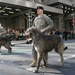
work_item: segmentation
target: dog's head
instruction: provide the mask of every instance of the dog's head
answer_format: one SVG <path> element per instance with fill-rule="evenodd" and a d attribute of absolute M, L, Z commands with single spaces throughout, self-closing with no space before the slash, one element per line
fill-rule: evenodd
<path fill-rule="evenodd" d="M 32 39 L 32 35 L 35 31 L 36 30 L 38 29 L 35 27 L 31 27 L 27 29 L 25 33 L 26 40 L 27 39 L 31 37 Z"/>

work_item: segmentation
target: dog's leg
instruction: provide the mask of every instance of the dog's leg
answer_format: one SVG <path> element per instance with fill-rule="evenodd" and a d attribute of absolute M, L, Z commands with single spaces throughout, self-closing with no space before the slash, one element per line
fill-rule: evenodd
<path fill-rule="evenodd" d="M 60 56 L 61 60 L 61 66 L 63 66 L 63 58 L 64 46 L 63 42 L 60 42 L 59 46 L 58 44 L 58 52 Z"/>
<path fill-rule="evenodd" d="M 36 67 L 37 65 L 37 51 L 35 49 L 34 44 L 32 48 L 32 52 L 33 62 L 29 65 L 32 67 Z"/>
<path fill-rule="evenodd" d="M 42 59 L 42 53 L 38 52 L 37 52 L 37 66 L 36 70 L 35 70 L 32 72 L 38 73 L 39 67 L 40 67 L 40 63 Z"/>
<path fill-rule="evenodd" d="M 1 44 L 0 46 L 0 54 L 1 52 Z"/>
<path fill-rule="evenodd" d="M 63 65 L 63 54 L 64 48 L 63 44 L 60 44 L 54 48 L 55 52 L 56 52 L 60 55 L 61 63 L 60 61 L 62 67 Z"/>
<path fill-rule="evenodd" d="M 61 60 L 61 66 L 63 66 L 63 54 L 60 54 Z"/>
<path fill-rule="evenodd" d="M 6 45 L 3 46 L 8 49 L 8 53 L 12 53 L 12 49 L 9 44 L 8 42 Z"/>
<path fill-rule="evenodd" d="M 12 53 L 12 48 L 9 48 L 8 53 Z"/>
<path fill-rule="evenodd" d="M 48 62 L 47 59 L 48 59 L 47 56 L 48 54 L 47 53 L 43 53 L 43 60 L 44 64 L 43 67 L 47 67 Z"/>
<path fill-rule="evenodd" d="M 63 57 L 64 47 L 64 43 L 62 41 L 59 45 L 58 49 L 61 59 L 61 66 L 63 66 Z"/>

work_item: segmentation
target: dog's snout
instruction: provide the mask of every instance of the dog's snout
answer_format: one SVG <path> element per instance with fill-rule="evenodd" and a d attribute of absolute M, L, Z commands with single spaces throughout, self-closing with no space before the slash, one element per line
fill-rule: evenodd
<path fill-rule="evenodd" d="M 29 34 L 28 30 L 27 32 L 26 30 L 25 35 Z"/>
<path fill-rule="evenodd" d="M 29 31 L 25 31 L 28 33 L 29 33 Z"/>
<path fill-rule="evenodd" d="M 25 32 L 25 36 L 27 40 L 28 39 L 30 34 L 28 30 Z"/>

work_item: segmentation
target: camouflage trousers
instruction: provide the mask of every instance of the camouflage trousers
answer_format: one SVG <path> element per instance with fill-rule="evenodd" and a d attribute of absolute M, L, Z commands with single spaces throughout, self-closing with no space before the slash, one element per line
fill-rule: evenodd
<path fill-rule="evenodd" d="M 32 55 L 33 59 L 37 59 L 37 53 L 33 45 L 32 50 Z M 45 53 L 44 55 L 44 59 L 48 60 L 48 53 Z"/>

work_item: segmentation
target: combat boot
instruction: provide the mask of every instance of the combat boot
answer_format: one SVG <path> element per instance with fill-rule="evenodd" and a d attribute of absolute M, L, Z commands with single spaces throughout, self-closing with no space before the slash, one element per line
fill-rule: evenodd
<path fill-rule="evenodd" d="M 37 65 L 37 59 L 34 59 L 32 63 L 29 65 L 32 67 L 36 67 Z"/>

